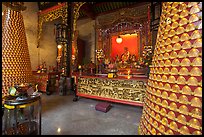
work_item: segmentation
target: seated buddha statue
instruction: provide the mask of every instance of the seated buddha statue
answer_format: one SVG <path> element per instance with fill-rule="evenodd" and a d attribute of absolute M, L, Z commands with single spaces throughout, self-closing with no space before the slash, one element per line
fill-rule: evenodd
<path fill-rule="evenodd" d="M 130 56 L 130 52 L 129 52 L 127 47 L 124 47 L 124 53 L 123 53 L 121 58 L 123 63 L 127 63 L 129 60 Z"/>

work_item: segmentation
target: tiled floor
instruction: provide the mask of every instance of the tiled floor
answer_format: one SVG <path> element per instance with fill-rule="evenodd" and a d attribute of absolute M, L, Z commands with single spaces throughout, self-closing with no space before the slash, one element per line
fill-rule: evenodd
<path fill-rule="evenodd" d="M 41 123 L 42 129 L 42 135 L 138 135 L 138 129 L 139 121 L 141 117 L 142 113 L 142 107 L 133 106 L 120 104 L 116 103 L 111 103 L 112 107 L 106 114 L 100 111 L 95 111 L 95 105 L 103 101 L 84 98 L 80 98 L 79 101 L 75 102 L 72 101 L 73 95 L 60 96 L 55 94 L 50 95 L 42 94 L 42 125 Z"/>

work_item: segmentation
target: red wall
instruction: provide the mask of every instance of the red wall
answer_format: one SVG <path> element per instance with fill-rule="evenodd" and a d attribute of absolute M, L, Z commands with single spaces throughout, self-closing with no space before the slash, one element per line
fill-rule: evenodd
<path fill-rule="evenodd" d="M 139 52 L 138 50 L 139 42 L 138 43 L 139 37 L 135 34 L 131 34 L 133 35 L 119 35 L 121 36 L 123 40 L 122 43 L 118 44 L 116 41 L 116 38 L 119 36 L 112 36 L 111 41 L 112 39 L 112 44 L 111 57 L 112 59 L 116 59 L 115 58 L 117 54 L 121 57 L 121 54 L 125 53 L 124 52 L 124 47 L 127 47 L 131 55 L 135 54 L 137 59 L 139 55 L 138 51 Z"/>

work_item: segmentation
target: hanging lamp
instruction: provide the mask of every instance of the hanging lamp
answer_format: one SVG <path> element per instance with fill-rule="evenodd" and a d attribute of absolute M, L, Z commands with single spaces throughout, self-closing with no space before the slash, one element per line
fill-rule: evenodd
<path fill-rule="evenodd" d="M 120 35 L 116 38 L 116 42 L 119 44 L 122 43 L 122 37 L 121 39 Z"/>

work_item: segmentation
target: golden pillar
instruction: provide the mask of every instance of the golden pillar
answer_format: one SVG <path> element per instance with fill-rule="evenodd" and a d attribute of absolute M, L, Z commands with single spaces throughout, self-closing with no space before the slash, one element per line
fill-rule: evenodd
<path fill-rule="evenodd" d="M 167 135 L 202 134 L 202 2 L 164 2 L 162 5 L 162 11 L 155 49 L 149 76 L 144 103 L 143 112 L 139 127 L 139 134 L 146 135 L 150 134 L 155 135 Z"/>
<path fill-rule="evenodd" d="M 4 12 L 3 16 L 2 17 L 2 96 L 7 95 L 9 87 L 16 85 L 14 84 L 28 83 L 32 83 L 32 72 L 30 59 L 28 47 L 26 37 L 24 24 L 23 20 L 23 16 L 21 14 L 21 10 L 25 10 L 25 7 L 22 2 L 4 2 L 6 3 L 2 3 L 7 6 L 7 8 Z"/>

